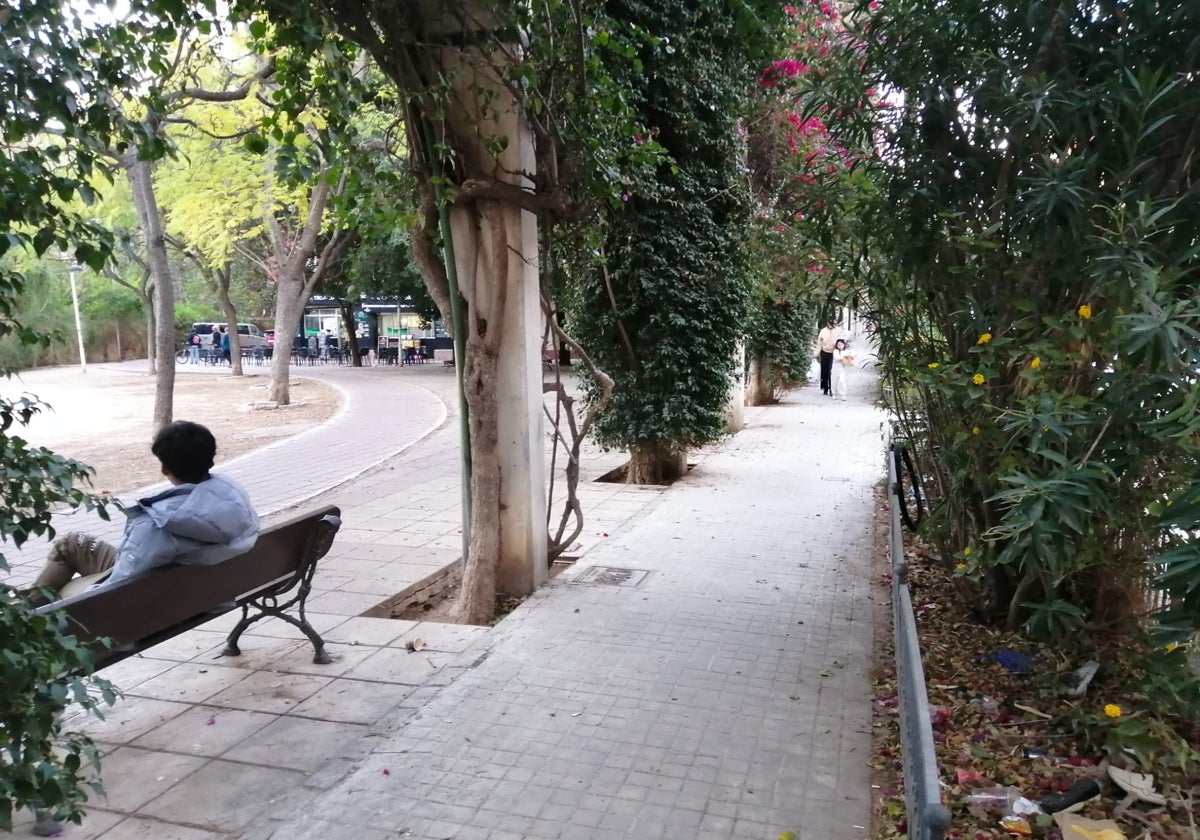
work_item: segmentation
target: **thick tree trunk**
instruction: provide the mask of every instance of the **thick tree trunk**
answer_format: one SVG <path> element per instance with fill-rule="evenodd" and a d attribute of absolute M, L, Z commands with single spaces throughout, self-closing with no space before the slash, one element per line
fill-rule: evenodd
<path fill-rule="evenodd" d="M 498 357 L 480 340 L 469 341 L 464 376 L 464 384 L 470 411 L 469 418 L 471 437 L 471 506 L 469 551 L 463 565 L 463 575 L 457 612 L 461 619 L 471 623 L 487 623 L 496 612 L 496 567 L 501 548 L 501 470 L 497 421 L 499 412 L 495 389 Z"/>
<path fill-rule="evenodd" d="M 746 403 L 752 406 L 763 406 L 775 403 L 772 368 L 764 356 L 760 354 L 751 355 L 748 377 Z"/>
<path fill-rule="evenodd" d="M 268 398 L 280 405 L 290 404 L 290 375 L 289 364 L 294 336 L 303 316 L 304 307 L 323 274 L 342 254 L 351 241 L 350 237 L 335 232 L 329 235 L 318 256 L 316 243 L 321 231 L 325 210 L 333 194 L 333 186 L 322 176 L 310 191 L 307 211 L 303 227 L 295 239 L 289 238 L 269 208 L 265 218 L 279 270 L 276 285 L 276 338 Z M 309 262 L 316 255 L 316 265 L 310 269 Z"/>
<path fill-rule="evenodd" d="M 537 270 L 531 258 L 537 247 L 535 218 L 515 206 L 497 201 L 480 201 L 451 209 L 452 246 L 463 305 L 465 348 L 463 394 L 467 407 L 470 434 L 469 539 L 456 618 L 471 623 L 486 623 L 494 616 L 496 592 L 525 596 L 530 593 L 547 577 L 547 547 L 542 428 L 541 321 Z"/>
<path fill-rule="evenodd" d="M 294 338 L 302 318 L 304 307 L 308 297 L 303 283 L 281 280 L 277 287 L 275 318 L 275 342 L 272 361 L 268 399 L 280 405 L 290 404 L 290 361 Z"/>
<path fill-rule="evenodd" d="M 227 266 L 213 272 L 219 301 L 222 311 L 226 318 L 230 341 L 231 376 L 243 376 L 241 357 L 240 336 L 237 329 L 238 315 L 229 295 L 230 279 L 230 270 Z"/>
<path fill-rule="evenodd" d="M 631 484 L 664 484 L 669 483 L 683 476 L 686 471 L 686 451 L 674 450 L 669 443 L 660 441 L 648 441 L 635 445 L 630 451 L 630 460 L 627 466 L 625 481 Z"/>
<path fill-rule="evenodd" d="M 154 282 L 155 346 L 156 356 L 162 363 L 157 365 L 153 422 L 156 430 L 172 422 L 175 369 L 174 291 L 161 216 L 154 191 L 151 164 L 131 156 L 125 160 L 126 173 L 145 242 L 147 260 Z"/>

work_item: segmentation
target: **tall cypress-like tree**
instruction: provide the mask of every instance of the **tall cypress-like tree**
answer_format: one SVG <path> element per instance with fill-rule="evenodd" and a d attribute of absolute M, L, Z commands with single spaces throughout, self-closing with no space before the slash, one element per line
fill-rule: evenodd
<path fill-rule="evenodd" d="M 750 73 L 744 28 L 738 24 L 738 10 L 723 0 L 672 0 L 650 3 L 637 0 L 614 0 L 606 5 L 607 15 L 640 28 L 647 35 L 637 48 L 643 73 L 620 81 L 638 92 L 639 117 L 672 158 L 658 168 L 657 178 L 642 182 L 609 217 L 602 266 L 581 279 L 573 325 L 586 348 L 617 383 L 611 405 L 597 420 L 596 433 L 602 444 L 631 450 L 628 482 L 656 483 L 679 476 L 686 448 L 717 439 L 725 430 L 723 412 L 735 366 L 735 347 L 742 334 L 749 289 L 743 240 L 750 212 L 746 190 L 738 172 L 741 158 L 737 128 Z"/>

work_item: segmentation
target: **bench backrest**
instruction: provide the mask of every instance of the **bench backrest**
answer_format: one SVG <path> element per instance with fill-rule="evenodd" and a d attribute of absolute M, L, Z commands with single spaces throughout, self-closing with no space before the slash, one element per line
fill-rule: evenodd
<path fill-rule="evenodd" d="M 341 523 L 339 508 L 328 506 L 263 530 L 251 551 L 214 565 L 171 565 L 158 568 L 111 589 L 84 593 L 38 609 L 39 613 L 60 612 L 68 622 L 65 630 L 84 644 L 94 645 L 97 639 L 111 638 L 113 651 L 124 649 L 117 655 L 98 649 L 98 668 L 211 619 L 258 594 L 291 589 L 328 550 Z"/>

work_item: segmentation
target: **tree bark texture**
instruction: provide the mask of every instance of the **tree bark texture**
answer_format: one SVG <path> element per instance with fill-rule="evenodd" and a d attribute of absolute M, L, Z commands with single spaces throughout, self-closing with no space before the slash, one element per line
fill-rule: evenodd
<path fill-rule="evenodd" d="M 290 362 L 293 340 L 302 319 L 304 308 L 315 287 L 331 263 L 340 257 L 351 239 L 337 233 L 329 235 L 314 265 L 310 268 L 310 260 L 317 255 L 317 241 L 322 229 L 325 211 L 335 191 L 323 173 L 309 194 L 309 203 L 304 225 L 296 236 L 288 236 L 269 207 L 265 218 L 278 268 L 276 283 L 276 332 L 268 399 L 280 405 L 290 404 Z"/>
<path fill-rule="evenodd" d="M 773 377 L 773 372 L 769 363 L 763 355 L 756 354 L 751 356 L 749 367 L 746 403 L 751 406 L 760 406 L 775 404 Z"/>
<path fill-rule="evenodd" d="M 175 367 L 173 360 L 175 349 L 174 306 L 174 288 L 160 213 L 154 190 L 151 162 L 139 160 L 130 154 L 124 162 L 133 200 L 144 238 L 147 260 L 154 283 L 155 346 L 156 356 L 163 363 L 157 365 L 153 419 L 154 427 L 158 429 L 172 422 Z"/>
<path fill-rule="evenodd" d="M 154 306 L 153 299 L 153 284 L 147 292 L 139 293 L 143 303 L 146 333 L 146 342 L 148 362 L 148 373 L 151 377 L 156 375 L 156 363 L 157 357 L 155 344 L 156 338 Z"/>
<path fill-rule="evenodd" d="M 277 291 L 275 313 L 275 341 L 271 363 L 271 372 L 268 399 L 280 405 L 290 405 L 290 363 L 294 340 L 299 325 L 302 319 L 303 311 L 307 297 L 302 298 L 294 294 L 285 294 L 281 285 Z"/>
<path fill-rule="evenodd" d="M 358 348 L 356 334 L 356 327 L 353 315 L 353 306 L 350 301 L 342 300 L 339 305 L 343 328 L 347 337 L 347 343 L 343 350 L 343 358 L 346 352 L 350 352 L 351 366 L 361 367 L 362 363 Z"/>
<path fill-rule="evenodd" d="M 630 450 L 630 460 L 627 466 L 625 481 L 630 484 L 642 484 L 653 485 L 670 483 L 682 477 L 686 471 L 686 452 L 671 448 L 668 442 L 660 441 L 647 441 L 634 445 Z"/>
<path fill-rule="evenodd" d="M 536 272 L 524 256 L 532 220 L 519 208 L 501 201 L 481 200 L 450 209 L 465 332 L 464 391 L 469 420 L 471 460 L 469 542 L 456 618 L 471 623 L 486 623 L 494 616 L 499 569 L 516 570 L 515 581 L 533 560 L 539 574 L 545 571 L 545 513 L 541 466 L 540 423 L 542 409 L 540 364 L 537 360 L 536 406 L 521 389 L 522 377 L 513 374 L 537 352 L 513 340 L 528 338 L 528 331 L 538 332 L 537 309 L 531 322 L 511 305 L 537 289 Z M 539 427 L 537 452 L 522 448 L 530 429 L 503 431 L 502 401 L 512 415 L 524 413 Z M 531 591 L 534 585 L 515 583 L 516 588 Z M 530 559 L 531 550 L 540 556 Z"/>
<path fill-rule="evenodd" d="M 221 268 L 213 270 L 213 277 L 222 311 L 225 316 L 229 332 L 230 358 L 231 366 L 230 375 L 235 376 L 242 376 L 243 372 L 241 356 L 240 335 L 238 331 L 238 316 L 230 296 L 231 269 L 228 263 Z"/>

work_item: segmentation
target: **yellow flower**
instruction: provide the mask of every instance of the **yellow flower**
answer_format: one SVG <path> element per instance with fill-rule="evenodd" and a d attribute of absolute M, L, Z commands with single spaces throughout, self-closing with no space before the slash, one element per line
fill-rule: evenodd
<path fill-rule="evenodd" d="M 972 378 L 972 382 L 977 385 L 982 385 L 985 381 L 985 377 L 980 373 L 976 373 Z"/>
<path fill-rule="evenodd" d="M 956 570 L 961 571 L 966 569 L 968 564 L 964 563 L 958 563 L 956 566 Z"/>
<path fill-rule="evenodd" d="M 1165 649 L 1168 653 L 1173 652 L 1180 646 L 1177 642 L 1169 642 L 1165 647 Z"/>
<path fill-rule="evenodd" d="M 980 433 L 980 429 L 978 426 L 974 426 L 971 431 L 972 436 L 973 435 L 977 435 Z"/>
<path fill-rule="evenodd" d="M 1032 359 L 1030 365 L 1031 369 L 1035 370 L 1040 369 L 1041 363 L 1040 357 L 1036 357 Z"/>
<path fill-rule="evenodd" d="M 990 332 L 986 332 L 981 335 L 977 341 L 977 345 L 987 344 L 992 338 L 992 334 Z"/>
<path fill-rule="evenodd" d="M 927 367 L 930 369 L 936 369 L 940 366 L 939 363 L 935 362 L 930 362 Z"/>
<path fill-rule="evenodd" d="M 1079 307 L 1077 311 L 1079 316 L 1083 319 L 1089 319 L 1092 315 L 1092 309 L 1088 304 L 1084 304 Z"/>
<path fill-rule="evenodd" d="M 972 553 L 972 549 L 968 546 L 963 549 L 963 554 L 964 556 L 968 556 Z"/>
<path fill-rule="evenodd" d="M 1108 704 L 1104 706 L 1104 711 L 1105 715 L 1111 718 L 1119 718 L 1122 714 L 1122 710 L 1118 705 L 1112 704 Z"/>

